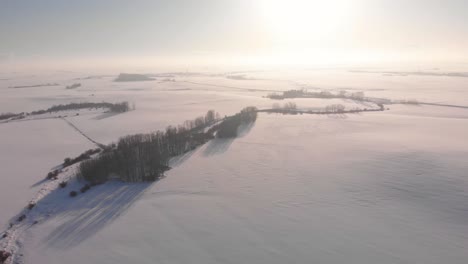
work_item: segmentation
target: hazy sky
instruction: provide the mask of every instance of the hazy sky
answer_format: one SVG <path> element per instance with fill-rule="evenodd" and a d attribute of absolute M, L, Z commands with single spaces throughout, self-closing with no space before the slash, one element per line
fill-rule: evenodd
<path fill-rule="evenodd" d="M 448 60 L 465 61 L 468 57 L 468 0 L 330 0 L 324 1 L 302 0 L 158 0 L 82 0 L 78 1 L 54 0 L 0 0 L 0 60 L 4 62 L 25 61 L 77 61 L 96 60 L 101 61 L 126 60 L 134 62 L 169 61 L 187 63 L 191 61 L 273 63 L 309 64 L 401 60 Z"/>

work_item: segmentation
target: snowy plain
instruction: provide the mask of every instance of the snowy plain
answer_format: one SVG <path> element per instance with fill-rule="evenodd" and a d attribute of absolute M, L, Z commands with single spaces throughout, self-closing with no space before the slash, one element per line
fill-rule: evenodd
<path fill-rule="evenodd" d="M 43 203 L 51 214 L 23 233 L 24 263 L 337 263 L 465 263 L 468 258 L 468 162 L 468 109 L 432 106 L 390 105 L 390 111 L 330 116 L 260 114 L 255 125 L 246 129 L 241 137 L 231 140 L 216 139 L 196 150 L 173 160 L 172 168 L 161 181 L 149 184 L 128 184 L 113 182 L 99 186 L 73 199 L 68 197 L 68 189 L 51 194 Z M 247 79 L 235 80 L 219 74 L 175 75 L 175 82 L 156 81 L 121 83 L 111 82 L 116 75 L 76 80 L 91 75 L 84 73 L 54 73 L 31 75 L 2 73 L 0 84 L 0 112 L 18 112 L 45 109 L 55 104 L 85 101 L 128 101 L 136 104 L 135 111 L 115 115 L 101 112 L 71 115 L 67 119 L 96 141 L 108 144 L 127 134 L 150 132 L 191 119 L 213 109 L 224 115 L 230 115 L 249 105 L 268 109 L 275 101 L 263 97 L 271 92 L 302 88 L 330 90 L 363 91 L 370 96 L 451 104 L 468 105 L 468 78 L 441 76 L 391 76 L 342 70 L 318 70 L 290 72 L 246 72 Z M 6 227 L 10 221 L 34 196 L 48 171 L 68 158 L 95 146 L 61 119 L 0 123 L 1 226 Z M 360 103 L 333 99 L 295 99 L 299 108 L 319 109 L 333 103 L 341 103 L 349 107 L 364 107 Z M 14 86 L 57 82 L 58 86 L 26 88 L 8 88 Z M 83 86 L 69 91 L 65 86 L 77 82 Z"/>

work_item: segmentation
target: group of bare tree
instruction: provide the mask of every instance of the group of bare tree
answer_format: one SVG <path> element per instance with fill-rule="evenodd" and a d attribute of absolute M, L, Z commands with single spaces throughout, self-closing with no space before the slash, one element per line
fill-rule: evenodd
<path fill-rule="evenodd" d="M 341 104 L 333 104 L 331 105 L 327 105 L 325 108 L 325 112 L 332 113 L 343 113 L 345 110 L 345 106 Z"/>
<path fill-rule="evenodd" d="M 297 104 L 294 102 L 287 102 L 283 106 L 279 105 L 281 104 L 275 103 L 272 105 L 272 109 L 278 110 L 282 109 L 288 111 L 293 111 L 297 109 Z"/>
<path fill-rule="evenodd" d="M 114 147 L 102 152 L 97 158 L 86 160 L 81 163 L 79 167 L 79 177 L 93 184 L 103 183 L 113 176 L 123 181 L 131 182 L 152 181 L 159 179 L 169 168 L 169 160 L 173 157 L 183 154 L 205 143 L 216 136 L 223 137 L 237 136 L 237 129 L 241 124 L 249 122 L 254 122 L 257 116 L 257 109 L 254 107 L 249 107 L 244 109 L 238 114 L 220 120 L 219 115 L 213 110 L 208 111 L 206 115 L 185 122 L 181 125 L 167 127 L 165 131 L 157 131 L 153 133 L 132 135 L 120 138 L 118 142 Z"/>
<path fill-rule="evenodd" d="M 192 120 L 185 121 L 183 125 L 167 127 L 165 131 L 159 131 L 152 133 L 131 135 L 120 138 L 118 142 L 113 149 L 104 152 L 96 158 L 82 162 L 79 167 L 79 176 L 84 179 L 92 183 L 101 183 L 106 181 L 113 175 L 117 176 L 120 180 L 129 182 L 152 181 L 157 180 L 165 171 L 169 169 L 168 163 L 170 158 L 184 153 L 197 147 L 213 137 L 213 134 L 204 133 L 204 128 L 214 124 L 218 120 L 219 116 L 214 110 L 210 110 L 205 115 Z"/>
<path fill-rule="evenodd" d="M 361 100 L 365 100 L 364 92 L 361 91 L 349 93 L 349 92 L 342 90 L 337 93 L 333 93 L 329 91 L 311 92 L 304 89 L 300 89 L 296 90 L 291 90 L 285 91 L 281 94 L 273 93 L 267 95 L 268 98 L 273 99 L 279 100 L 295 98 L 324 98 L 328 99 L 337 98 L 346 99 Z"/>

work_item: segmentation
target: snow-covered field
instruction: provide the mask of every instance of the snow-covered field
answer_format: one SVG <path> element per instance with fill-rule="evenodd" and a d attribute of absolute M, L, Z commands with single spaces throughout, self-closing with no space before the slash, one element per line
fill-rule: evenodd
<path fill-rule="evenodd" d="M 84 138 L 63 121 L 58 119 L 41 120 L 18 122 L 13 122 L 6 124 L 0 124 L 0 173 L 2 182 L 0 185 L 0 224 L 2 228 L 6 227 L 10 219 L 26 206 L 40 188 L 48 172 L 53 168 L 62 163 L 64 158 L 69 157 L 73 157 L 90 148 L 95 148 L 95 146 Z"/>
<path fill-rule="evenodd" d="M 20 235 L 24 263 L 349 263 L 465 263 L 468 258 L 468 162 L 468 109 L 430 106 L 391 105 L 389 111 L 348 115 L 305 115 L 287 116 L 261 113 L 255 125 L 234 140 L 215 139 L 193 152 L 173 160 L 173 167 L 162 180 L 151 184 L 128 184 L 113 182 L 96 187 L 74 199 L 67 193 L 81 184 L 73 181 L 65 190 L 52 191 L 30 212 L 39 222 Z M 233 80 L 220 75 L 175 75 L 176 82 L 158 81 L 115 83 L 112 76 L 94 79 L 76 80 L 91 74 L 77 73 L 52 73 L 33 76 L 1 73 L 0 90 L 0 112 L 21 112 L 48 108 L 54 104 L 83 101 L 135 102 L 136 110 L 121 114 L 90 112 L 76 116 L 72 113 L 66 118 L 87 135 L 98 142 L 109 143 L 126 134 L 152 131 L 180 123 L 214 109 L 224 115 L 230 115 L 249 105 L 268 109 L 275 102 L 262 97 L 272 92 L 299 88 L 362 91 L 371 96 L 463 105 L 468 105 L 468 78 L 440 76 L 388 76 L 380 74 L 330 70 L 293 72 L 245 72 L 246 80 Z M 6 228 L 9 220 L 22 210 L 44 184 L 42 180 L 49 170 L 67 157 L 72 157 L 95 146 L 63 120 L 58 118 L 0 123 L 0 173 L 2 180 L 0 187 L 0 225 Z M 296 99 L 297 107 L 318 109 L 330 104 L 341 103 L 349 107 L 364 107 L 358 103 L 334 99 Z M 59 86 L 27 88 L 7 88 L 13 86 L 41 84 L 58 82 Z M 83 86 L 68 91 L 64 86 L 80 82 Z"/>

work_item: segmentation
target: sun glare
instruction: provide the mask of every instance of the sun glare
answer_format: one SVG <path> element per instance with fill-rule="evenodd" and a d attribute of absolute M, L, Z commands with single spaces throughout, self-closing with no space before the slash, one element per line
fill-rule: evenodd
<path fill-rule="evenodd" d="M 307 0 L 260 0 L 260 10 L 266 27 L 273 37 L 283 42 L 296 41 L 311 41 L 326 37 L 335 34 L 339 34 L 341 29 L 347 26 L 351 21 L 351 17 L 353 14 L 353 6 L 349 0 L 329 0 L 325 1 Z"/>

